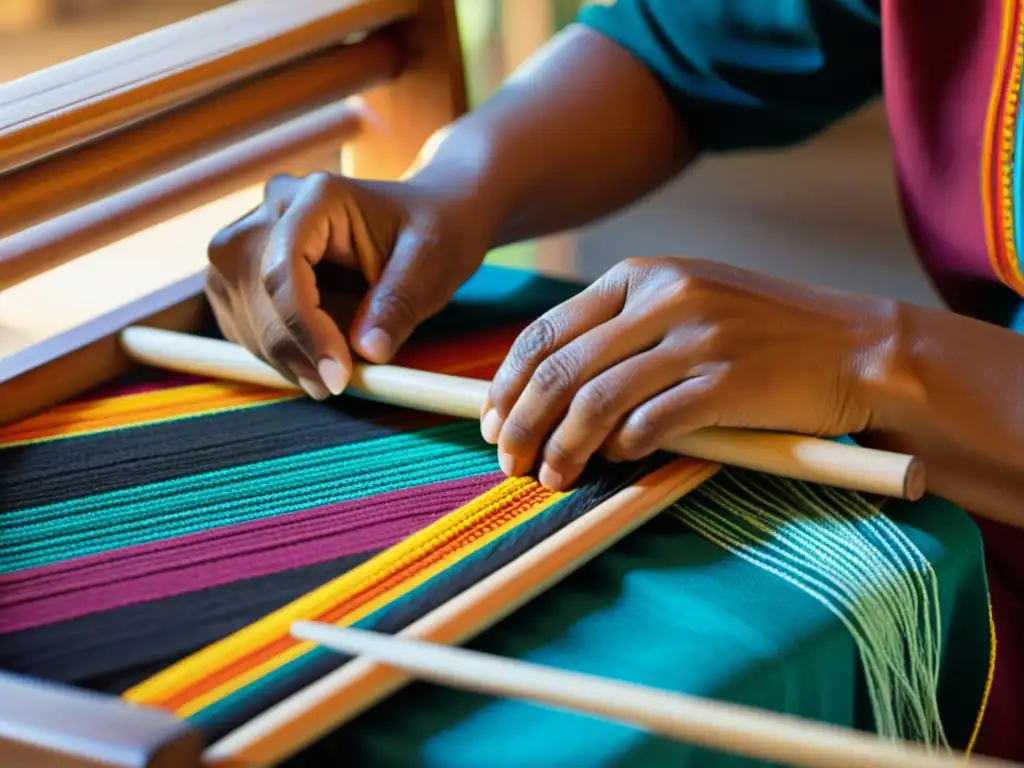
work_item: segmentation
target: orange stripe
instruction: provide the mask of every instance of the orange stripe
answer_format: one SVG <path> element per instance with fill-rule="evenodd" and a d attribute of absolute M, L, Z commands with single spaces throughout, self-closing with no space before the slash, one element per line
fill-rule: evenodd
<path fill-rule="evenodd" d="M 996 144 L 1002 139 L 998 129 L 1001 115 L 1002 93 L 1005 78 L 1009 38 L 1006 33 L 1012 18 L 1012 4 L 1017 0 L 1005 0 L 1003 12 L 1003 28 L 1004 34 L 1000 36 L 999 46 L 994 69 L 988 113 L 986 118 L 982 156 L 981 188 L 985 228 L 986 242 L 991 264 L 996 275 L 1002 274 L 998 256 L 1002 233 L 996 231 L 999 220 L 992 200 L 997 186 L 1000 163 L 996 159 Z"/>
<path fill-rule="evenodd" d="M 328 623 L 336 623 L 363 605 L 398 586 L 494 529 L 506 524 L 526 510 L 543 502 L 554 494 L 549 490 L 537 485 L 524 495 L 515 498 L 512 503 L 497 509 L 484 520 L 453 537 L 402 568 L 350 595 L 342 602 L 311 619 Z M 156 704 L 176 712 L 193 700 L 226 683 L 250 669 L 270 661 L 299 643 L 295 638 L 286 634 L 275 638 L 235 661 L 216 670 L 201 680 Z"/>
<path fill-rule="evenodd" d="M 291 399 L 298 397 L 294 393 L 231 382 L 191 385 L 158 391 L 65 404 L 0 429 L 0 447 L 63 438 L 148 424 Z"/>
<path fill-rule="evenodd" d="M 986 121 L 982 160 L 982 196 L 986 243 L 992 268 L 999 279 L 1020 292 L 1024 284 L 1017 276 L 1013 218 L 1012 179 L 1014 144 L 1013 122 L 1019 102 L 1021 42 L 1018 14 L 1019 6 L 1017 0 L 1005 0 L 1003 10 L 1003 33 L 1000 38 L 990 102 Z"/>

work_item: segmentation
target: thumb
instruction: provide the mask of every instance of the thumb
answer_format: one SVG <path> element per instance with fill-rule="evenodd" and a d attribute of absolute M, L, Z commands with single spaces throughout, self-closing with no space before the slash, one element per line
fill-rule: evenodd
<path fill-rule="evenodd" d="M 392 253 L 378 281 L 370 287 L 357 312 L 350 337 L 356 351 L 363 357 L 373 363 L 388 363 L 415 330 L 417 326 L 445 305 L 456 289 L 447 287 L 443 267 L 437 256 L 436 246 L 408 226 L 400 233 Z"/>

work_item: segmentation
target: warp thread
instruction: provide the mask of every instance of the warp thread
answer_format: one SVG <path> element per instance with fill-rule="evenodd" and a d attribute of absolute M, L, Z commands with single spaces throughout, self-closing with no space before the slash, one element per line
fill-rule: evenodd
<path fill-rule="evenodd" d="M 858 648 L 877 732 L 884 738 L 906 739 L 948 749 L 938 702 L 941 631 L 937 578 L 928 560 L 892 520 L 861 496 L 807 483 L 732 469 L 726 469 L 673 506 L 671 513 L 699 534 L 750 563 L 789 582 L 833 613 L 850 632 Z"/>

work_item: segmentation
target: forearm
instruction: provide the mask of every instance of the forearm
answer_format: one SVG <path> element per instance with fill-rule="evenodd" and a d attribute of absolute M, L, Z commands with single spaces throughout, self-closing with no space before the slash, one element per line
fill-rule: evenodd
<path fill-rule="evenodd" d="M 581 226 L 628 205 L 676 175 L 696 154 L 660 85 L 639 61 L 605 38 L 582 27 L 571 27 L 560 35 L 481 106 L 455 123 L 413 182 L 453 187 L 475 200 L 474 208 L 491 223 L 495 246 Z"/>
<path fill-rule="evenodd" d="M 889 446 L 912 453 L 925 461 L 929 492 L 942 496 L 977 514 L 1024 528 L 1024 335 L 957 315 L 916 307 L 904 307 L 900 319 L 897 373 L 892 382 L 888 402 L 882 409 L 881 439 Z"/>

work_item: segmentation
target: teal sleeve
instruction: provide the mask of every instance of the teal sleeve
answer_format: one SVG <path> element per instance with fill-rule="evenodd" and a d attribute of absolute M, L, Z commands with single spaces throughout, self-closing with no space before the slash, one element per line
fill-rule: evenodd
<path fill-rule="evenodd" d="M 790 145 L 816 134 L 882 92 L 881 23 L 876 0 L 619 0 L 583 7 L 578 21 L 609 38 L 643 62 L 663 85 L 675 107 L 702 150 L 717 151 Z"/>

